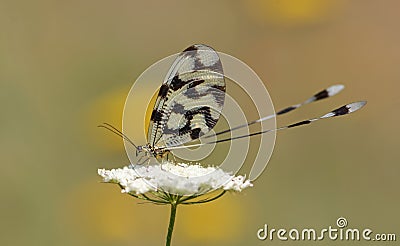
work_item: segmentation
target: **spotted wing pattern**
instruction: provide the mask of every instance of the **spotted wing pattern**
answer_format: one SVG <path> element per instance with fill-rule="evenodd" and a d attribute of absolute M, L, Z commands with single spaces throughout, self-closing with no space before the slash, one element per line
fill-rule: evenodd
<path fill-rule="evenodd" d="M 148 141 L 151 146 L 166 147 L 180 145 L 191 141 L 197 139 L 211 130 L 216 124 L 220 116 L 223 106 L 225 98 L 225 83 L 222 66 L 219 56 L 211 47 L 204 45 L 193 45 L 188 48 L 178 55 L 170 69 L 162 86 L 160 87 L 158 95 L 151 117 L 148 133 Z"/>

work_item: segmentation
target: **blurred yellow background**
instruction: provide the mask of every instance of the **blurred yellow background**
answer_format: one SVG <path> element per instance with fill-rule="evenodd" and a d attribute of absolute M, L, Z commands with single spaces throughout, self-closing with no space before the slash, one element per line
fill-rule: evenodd
<path fill-rule="evenodd" d="M 122 141 L 113 135 L 96 128 L 99 123 L 108 122 L 120 126 L 124 101 L 133 82 L 149 65 L 194 43 L 205 43 L 220 51 L 237 57 L 252 67 L 265 82 L 277 109 L 302 100 L 320 89 L 339 82 L 346 84 L 346 90 L 334 98 L 300 110 L 278 120 L 279 125 L 319 114 L 351 101 L 368 100 L 367 108 L 353 115 L 323 122 L 311 126 L 279 133 L 274 153 L 265 172 L 255 183 L 255 187 L 237 195 L 229 194 L 210 204 L 178 208 L 173 245 L 308 245 L 309 242 L 258 241 L 256 233 L 265 223 L 278 228 L 324 227 L 334 225 L 338 217 L 347 217 L 350 227 L 361 228 L 368 227 L 380 232 L 393 232 L 400 235 L 399 204 L 400 171 L 398 145 L 400 62 L 399 1 L 350 0 L 190 1 L 12 1 L 2 0 L 0 4 L 0 34 L 1 170 L 0 237 L 3 245 L 164 245 L 169 208 L 145 204 L 121 194 L 118 187 L 99 183 L 97 168 L 121 167 L 128 164 Z M 340 245 L 346 242 L 324 240 L 321 245 Z"/>

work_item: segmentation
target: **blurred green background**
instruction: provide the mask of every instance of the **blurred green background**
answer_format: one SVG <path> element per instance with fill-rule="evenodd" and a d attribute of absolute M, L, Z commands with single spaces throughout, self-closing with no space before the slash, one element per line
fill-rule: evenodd
<path fill-rule="evenodd" d="M 122 141 L 113 135 L 100 130 L 95 126 L 104 121 L 120 126 L 124 100 L 133 82 L 149 65 L 194 43 L 205 43 L 220 51 L 237 57 L 252 67 L 264 81 L 277 108 L 300 101 L 324 87 L 340 82 L 346 84 L 346 90 L 334 98 L 303 109 L 279 120 L 279 125 L 319 114 L 351 101 L 368 100 L 367 108 L 353 115 L 278 134 L 274 153 L 265 172 L 255 183 L 255 187 L 240 194 L 230 194 L 210 204 L 179 208 L 172 245 L 308 245 L 309 242 L 258 241 L 255 233 L 266 223 L 275 228 L 322 228 L 335 224 L 338 217 L 346 217 L 351 228 L 372 228 L 375 232 L 400 233 L 399 206 L 399 116 L 400 62 L 399 1 L 348 0 L 194 1 L 31 1 L 13 1 L 1 0 L 0 5 L 0 35 L 1 169 L 0 238 L 3 245 L 164 245 L 169 207 L 143 204 L 119 192 L 118 187 L 99 183 L 97 169 L 119 167 L 128 164 Z M 324 240 L 320 245 L 339 245 L 352 243 Z"/>

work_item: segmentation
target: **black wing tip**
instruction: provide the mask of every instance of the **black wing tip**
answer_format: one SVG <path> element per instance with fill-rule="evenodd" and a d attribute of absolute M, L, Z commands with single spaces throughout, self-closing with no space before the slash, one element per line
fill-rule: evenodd
<path fill-rule="evenodd" d="M 321 117 L 321 119 L 323 118 L 327 118 L 339 116 L 349 114 L 359 110 L 366 105 L 367 101 L 358 101 L 356 102 L 350 103 L 340 107 L 328 113 Z"/>
<path fill-rule="evenodd" d="M 335 95 L 342 91 L 344 89 L 344 85 L 340 84 L 335 84 L 319 92 L 314 95 L 314 99 L 315 101 L 324 99 L 330 97 L 334 96 Z"/>
<path fill-rule="evenodd" d="M 184 50 L 183 51 L 183 52 L 192 51 L 196 51 L 197 49 L 196 45 L 197 47 L 196 43 L 195 45 L 192 45 L 187 48 Z"/>
<path fill-rule="evenodd" d="M 194 44 L 190 46 L 183 51 L 184 52 L 190 51 L 205 50 L 209 49 L 214 50 L 211 46 L 204 44 Z"/>

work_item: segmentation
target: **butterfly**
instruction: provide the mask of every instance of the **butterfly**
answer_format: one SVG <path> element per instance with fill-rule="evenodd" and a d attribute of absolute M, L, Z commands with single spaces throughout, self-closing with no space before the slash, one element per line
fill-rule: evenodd
<path fill-rule="evenodd" d="M 224 106 L 226 87 L 222 64 L 218 54 L 212 47 L 202 44 L 196 44 L 189 47 L 179 54 L 173 63 L 159 89 L 155 104 L 151 114 L 150 122 L 148 127 L 147 144 L 140 146 L 135 145 L 129 138 L 116 128 L 106 122 L 99 126 L 109 130 L 123 138 L 135 147 L 137 153 L 145 153 L 145 155 L 163 159 L 174 149 L 202 146 L 208 144 L 214 144 L 291 128 L 313 123 L 319 120 L 349 114 L 358 110 L 365 105 L 366 101 L 360 101 L 347 104 L 319 117 L 312 118 L 276 128 L 233 137 L 195 144 L 189 143 L 203 137 L 207 139 L 214 135 L 208 134 L 218 122 Z M 219 135 L 234 131 L 293 111 L 303 106 L 335 95 L 344 89 L 344 85 L 334 85 L 317 93 L 301 103 L 292 105 L 281 110 L 274 114 L 216 133 L 215 135 Z"/>

